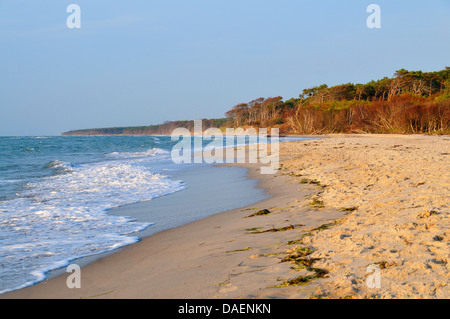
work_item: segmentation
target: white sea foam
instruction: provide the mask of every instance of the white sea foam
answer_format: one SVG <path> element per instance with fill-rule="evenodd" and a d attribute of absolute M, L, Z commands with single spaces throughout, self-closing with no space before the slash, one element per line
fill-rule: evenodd
<path fill-rule="evenodd" d="M 29 183 L 22 194 L 16 199 L 0 202 L 0 293 L 6 292 L 28 286 L 44 279 L 45 272 L 68 264 L 70 260 L 107 251 L 136 242 L 139 239 L 132 234 L 152 224 L 136 222 L 127 217 L 110 216 L 105 211 L 110 208 L 147 200 L 184 189 L 183 181 L 174 181 L 163 175 L 151 173 L 148 169 L 132 161 L 119 160 L 72 167 L 69 163 L 55 161 L 48 164 L 51 168 L 70 167 L 72 171 L 45 178 Z"/>
<path fill-rule="evenodd" d="M 114 152 L 106 155 L 106 156 L 114 158 L 127 158 L 146 157 L 154 157 L 158 155 L 167 154 L 169 154 L 169 152 L 165 150 L 158 148 L 153 148 L 143 152 Z"/>

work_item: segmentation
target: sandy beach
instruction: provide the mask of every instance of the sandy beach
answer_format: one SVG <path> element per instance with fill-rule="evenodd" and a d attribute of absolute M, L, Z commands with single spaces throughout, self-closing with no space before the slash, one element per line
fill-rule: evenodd
<path fill-rule="evenodd" d="M 259 180 L 258 186 L 266 190 L 270 197 L 250 206 L 224 212 L 146 237 L 141 241 L 83 267 L 81 271 L 81 288 L 68 289 L 66 285 L 67 273 L 30 287 L 4 294 L 0 298 L 264 298 L 450 298 L 448 262 L 450 253 L 449 237 L 450 221 L 450 136 L 395 135 L 328 135 L 312 140 L 282 143 L 280 147 L 280 169 L 275 175 L 260 175 L 258 165 L 247 165 L 249 178 Z M 374 268 L 379 269 L 379 287 L 373 287 L 367 284 Z"/>

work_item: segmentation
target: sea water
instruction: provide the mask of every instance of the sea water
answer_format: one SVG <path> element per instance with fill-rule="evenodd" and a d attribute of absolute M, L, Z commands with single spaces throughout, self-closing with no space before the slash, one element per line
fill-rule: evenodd
<path fill-rule="evenodd" d="M 187 186 L 184 181 L 172 177 L 170 173 L 179 170 L 191 168 L 195 165 L 175 165 L 171 159 L 171 150 L 176 143 L 168 136 L 43 136 L 39 137 L 0 137 L 0 294 L 31 285 L 44 279 L 47 272 L 64 266 L 74 259 L 110 251 L 139 241 L 137 233 L 153 225 L 152 221 L 142 222 L 126 217 L 106 213 L 109 209 L 150 200 L 184 190 Z M 196 169 L 205 164 L 195 164 Z"/>

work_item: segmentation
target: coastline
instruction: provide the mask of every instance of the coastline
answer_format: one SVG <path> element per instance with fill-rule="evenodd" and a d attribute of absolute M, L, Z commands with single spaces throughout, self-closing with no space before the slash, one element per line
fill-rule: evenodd
<path fill-rule="evenodd" d="M 258 179 L 258 188 L 264 189 L 270 197 L 251 205 L 215 214 L 172 229 L 165 230 L 144 238 L 139 242 L 122 248 L 81 268 L 82 276 L 82 287 L 78 289 L 68 289 L 66 285 L 67 274 L 62 274 L 29 287 L 4 294 L 0 298 L 30 298 L 34 299 L 85 298 L 161 298 L 165 299 L 180 298 L 194 299 L 201 298 L 239 298 L 245 296 L 252 298 L 264 298 L 270 296 L 284 298 L 288 295 L 285 290 L 299 290 L 294 287 L 275 289 L 269 287 L 281 284 L 283 280 L 296 275 L 290 263 L 279 263 L 280 259 L 289 246 L 285 243 L 295 234 L 299 235 L 306 230 L 313 229 L 342 215 L 339 211 L 321 213 L 312 218 L 307 217 L 313 208 L 306 207 L 301 213 L 304 217 L 302 226 L 298 226 L 298 212 L 291 212 L 292 207 L 279 207 L 281 202 L 285 206 L 298 204 L 298 197 L 309 196 L 318 190 L 314 185 L 301 185 L 297 188 L 297 182 L 288 176 L 277 176 L 275 183 L 272 175 L 260 175 L 256 164 L 238 164 L 248 170 L 248 179 Z M 269 230 L 275 226 L 280 227 L 295 225 L 295 230 L 261 233 L 252 233 L 254 228 L 260 227 Z M 251 214 L 262 209 L 268 209 L 272 211 L 270 215 L 247 218 Z M 305 299 L 311 291 L 305 290 L 297 296 Z M 261 287 L 254 288 L 255 276 L 260 277 L 257 281 Z M 238 285 L 233 282 L 237 279 L 244 282 Z M 283 214 L 283 222 L 278 220 Z"/>
<path fill-rule="evenodd" d="M 283 143 L 280 152 L 282 168 L 274 175 L 259 175 L 256 165 L 240 165 L 247 168 L 249 177 L 259 179 L 258 186 L 266 190 L 270 197 L 249 206 L 220 213 L 171 229 L 157 233 L 82 268 L 82 288 L 69 290 L 66 286 L 67 274 L 50 279 L 33 286 L 1 295 L 0 298 L 228 298 L 310 298 L 314 297 L 337 298 L 448 298 L 448 198 L 448 154 L 449 136 L 351 135 L 329 135 L 322 139 Z M 382 285 L 380 289 L 370 289 L 366 286 L 367 268 L 371 264 L 381 265 Z M 247 217 L 261 209 L 268 209 L 271 214 Z M 372 179 L 377 182 L 368 188 Z"/>
<path fill-rule="evenodd" d="M 179 191 L 145 201 L 119 206 L 106 210 L 106 214 L 110 216 L 125 217 L 130 220 L 151 225 L 141 230 L 123 235 L 130 239 L 132 243 L 116 248 L 95 254 L 70 259 L 64 264 L 60 263 L 60 267 L 46 271 L 44 281 L 62 275 L 67 275 L 66 269 L 69 264 L 75 264 L 83 267 L 97 260 L 118 252 L 126 247 L 158 232 L 177 227 L 190 222 L 218 213 L 250 204 L 265 197 L 264 191 L 256 187 L 256 181 L 247 178 L 245 169 L 237 167 L 214 167 L 206 164 L 196 165 L 179 169 L 170 168 L 166 170 L 171 180 L 182 180 L 187 187 Z M 41 280 L 17 289 L 26 288 L 38 284 Z M 221 183 L 211 183 L 211 179 L 218 180 Z M 247 198 L 244 193 L 252 196 Z M 179 214 L 181 209 L 183 213 Z"/>

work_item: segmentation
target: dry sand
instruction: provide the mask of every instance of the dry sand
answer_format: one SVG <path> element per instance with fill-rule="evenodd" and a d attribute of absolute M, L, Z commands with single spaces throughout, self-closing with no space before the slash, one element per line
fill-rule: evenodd
<path fill-rule="evenodd" d="M 450 228 L 449 212 L 450 196 L 450 136 L 350 135 L 346 136 L 335 136 L 319 141 L 291 144 L 282 154 L 284 158 L 283 172 L 298 174 L 319 180 L 325 187 L 320 197 L 325 206 L 353 210 L 336 226 L 305 239 L 303 243 L 317 250 L 312 256 L 321 259 L 315 264 L 330 271 L 330 276 L 315 293 L 320 296 L 339 297 L 422 298 L 450 298 L 449 286 L 450 276 L 448 271 Z M 366 289 L 367 265 L 376 263 L 381 267 L 381 289 Z"/>
<path fill-rule="evenodd" d="M 157 233 L 81 269 L 81 289 L 67 289 L 65 275 L 48 280 L 36 285 L 0 296 L 2 298 L 348 298 L 449 298 L 449 237 L 450 137 L 382 135 L 333 135 L 316 140 L 283 143 L 280 148 L 281 168 L 275 175 L 259 175 L 256 165 L 248 165 L 250 178 L 258 178 L 271 197 L 251 206 L 222 213 L 173 229 Z M 367 272 L 368 266 L 376 264 L 380 271 L 380 288 L 368 288 L 366 280 L 374 274 Z M 263 209 L 268 209 L 271 214 L 247 217 Z"/>

